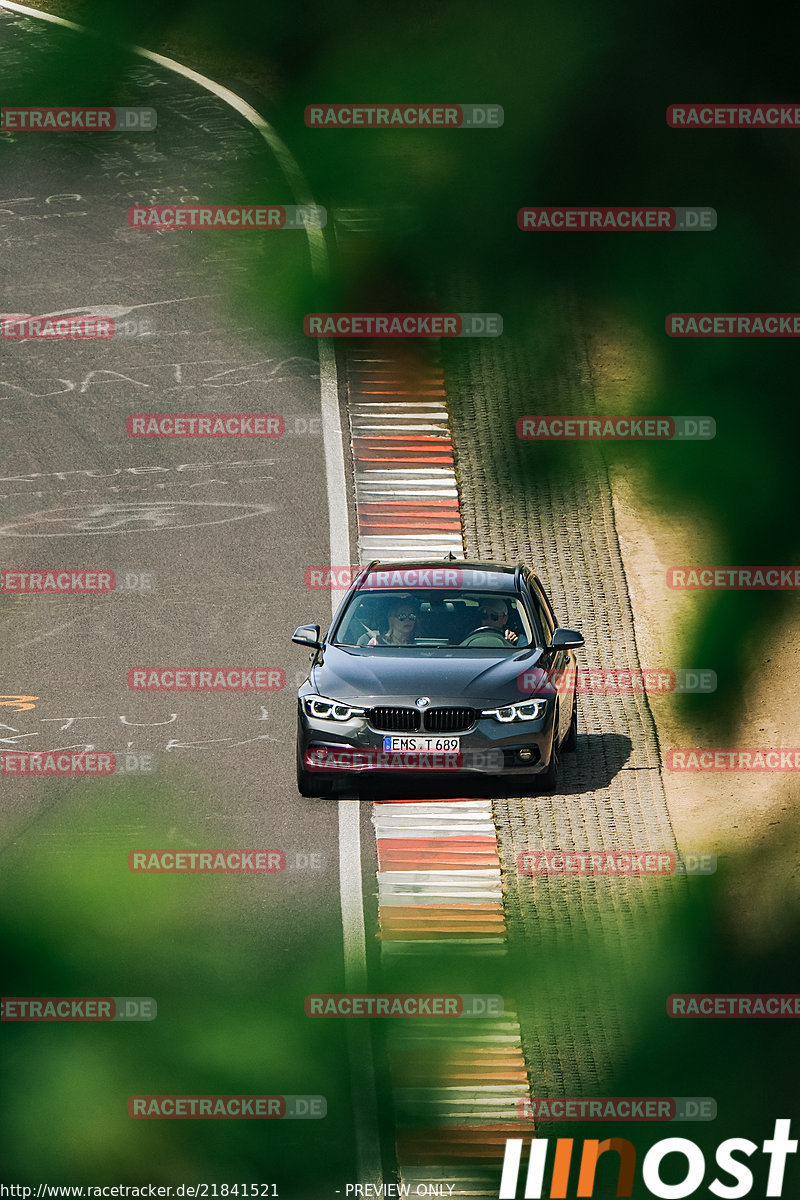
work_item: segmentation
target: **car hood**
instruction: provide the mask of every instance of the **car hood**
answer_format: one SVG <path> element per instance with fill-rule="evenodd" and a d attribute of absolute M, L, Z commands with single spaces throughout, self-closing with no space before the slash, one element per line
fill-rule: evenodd
<path fill-rule="evenodd" d="M 313 669 L 309 681 L 319 694 L 368 707 L 375 704 L 413 703 L 420 695 L 429 697 L 432 705 L 465 705 L 479 707 L 522 699 L 529 691 L 521 685 L 520 677 L 526 672 L 535 671 L 543 652 L 541 648 L 529 648 L 500 657 L 490 649 L 416 651 L 408 655 L 394 652 L 366 654 L 354 649 L 326 646 L 324 660 Z"/>

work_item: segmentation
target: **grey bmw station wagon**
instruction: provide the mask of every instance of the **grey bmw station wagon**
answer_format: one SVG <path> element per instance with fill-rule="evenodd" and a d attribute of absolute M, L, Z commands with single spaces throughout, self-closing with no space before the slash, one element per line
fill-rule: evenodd
<path fill-rule="evenodd" d="M 575 651 L 585 643 L 581 633 L 559 626 L 540 579 L 526 566 L 486 562 L 374 561 L 358 572 L 323 638 L 318 624 L 298 627 L 291 641 L 312 649 L 310 675 L 298 690 L 297 741 L 297 786 L 303 796 L 322 796 L 359 784 L 374 787 L 378 776 L 444 777 L 462 772 L 498 776 L 530 777 L 530 783 L 550 792 L 557 789 L 560 753 L 576 749 Z"/>

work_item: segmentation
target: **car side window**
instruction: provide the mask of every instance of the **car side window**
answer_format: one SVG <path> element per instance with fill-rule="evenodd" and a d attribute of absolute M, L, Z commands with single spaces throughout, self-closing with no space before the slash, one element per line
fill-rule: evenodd
<path fill-rule="evenodd" d="M 538 618 L 544 629 L 545 637 L 544 645 L 549 645 L 555 628 L 551 617 L 547 609 L 542 602 L 538 594 L 534 592 L 533 597 Z"/>
<path fill-rule="evenodd" d="M 351 610 L 343 626 L 337 636 L 337 644 L 357 646 L 361 638 L 366 635 L 368 637 L 377 631 L 380 623 L 380 615 L 373 601 L 368 598 L 359 601 Z"/>
<path fill-rule="evenodd" d="M 537 644 L 543 647 L 549 645 L 555 627 L 550 614 L 532 582 L 528 580 L 528 590 L 533 610 Z"/>
<path fill-rule="evenodd" d="M 509 616 L 508 623 L 508 629 L 517 634 L 517 640 L 515 645 L 521 648 L 529 645 L 528 624 L 524 607 L 518 599 L 510 599 L 508 603 Z M 536 641 L 536 633 L 534 624 L 533 641 Z"/>
<path fill-rule="evenodd" d="M 532 622 L 534 641 L 536 645 L 544 647 L 547 643 L 544 632 L 544 627 L 540 613 L 539 606 L 536 602 L 535 596 L 531 592 L 531 610 Z"/>
<path fill-rule="evenodd" d="M 553 632 L 558 626 L 558 622 L 548 597 L 543 588 L 539 585 L 538 593 L 542 602 L 544 611 L 547 617 L 548 625 Z"/>

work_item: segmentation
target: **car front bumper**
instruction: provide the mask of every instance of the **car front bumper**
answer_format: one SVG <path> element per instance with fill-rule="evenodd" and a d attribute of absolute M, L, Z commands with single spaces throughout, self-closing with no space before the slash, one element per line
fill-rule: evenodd
<path fill-rule="evenodd" d="M 402 736 L 372 729 L 364 718 L 354 718 L 346 722 L 310 718 L 300 703 L 298 714 L 298 757 L 303 769 L 311 776 L 331 778 L 370 774 L 405 775 L 438 774 L 445 776 L 461 773 L 511 776 L 541 773 L 546 770 L 550 759 L 553 735 L 553 711 L 551 706 L 540 720 L 502 723 L 490 718 L 483 718 L 467 732 L 451 735 L 441 733 L 440 738 L 445 744 L 450 736 L 460 737 L 460 749 L 456 752 L 435 749 L 413 752 L 384 750 L 384 736 Z"/>

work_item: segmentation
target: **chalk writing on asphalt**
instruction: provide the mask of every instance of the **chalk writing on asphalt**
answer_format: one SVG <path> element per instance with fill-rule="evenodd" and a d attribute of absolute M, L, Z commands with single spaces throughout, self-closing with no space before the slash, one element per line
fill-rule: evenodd
<path fill-rule="evenodd" d="M 27 732 L 14 726 L 0 722 L 0 750 L 6 747 L 52 752 L 69 750 L 84 753 L 105 749 L 110 739 L 116 741 L 123 729 L 128 732 L 124 735 L 128 740 L 125 749 L 142 748 L 143 740 L 149 748 L 171 753 L 183 750 L 198 751 L 210 746 L 223 746 L 227 749 L 262 742 L 279 742 L 283 739 L 242 726 L 228 736 L 209 738 L 192 738 L 190 729 L 180 730 L 181 718 L 178 712 L 165 712 L 159 713 L 159 720 L 143 721 L 135 720 L 125 714 L 71 714 L 37 719 L 36 723 L 46 728 Z M 47 740 L 67 731 L 79 736 L 85 731 L 90 736 L 101 736 L 103 744 L 86 742 L 62 746 L 44 746 L 40 738 Z M 268 709 L 259 704 L 252 711 L 253 715 L 247 720 L 248 727 L 268 721 Z M 141 732 L 168 728 L 171 735 Z M 80 722 L 95 722 L 91 732 Z M 183 725 L 191 725 L 191 720 L 184 717 Z"/>
<path fill-rule="evenodd" d="M 27 386 L 8 380 L 0 380 L 0 399 L 11 399 L 20 394 L 33 399 L 74 392 L 81 395 L 122 387 L 126 395 L 131 386 L 140 389 L 140 395 L 150 392 L 161 395 L 176 392 L 208 389 L 213 392 L 248 387 L 257 384 L 267 387 L 293 380 L 313 380 L 319 372 L 318 362 L 304 356 L 291 356 L 285 359 L 264 359 L 249 363 L 234 363 L 218 359 L 134 366 L 120 369 L 88 369 L 79 378 L 49 377 L 27 380 Z"/>
<path fill-rule="evenodd" d="M 17 520 L 0 526 L 0 538 L 45 538 L 150 532 L 191 528 L 203 525 L 215 525 L 268 514 L 274 511 L 272 506 L 219 501 L 108 501 L 104 503 L 61 507 L 22 516 Z"/>
<path fill-rule="evenodd" d="M 56 494 L 64 496 L 102 491 L 117 493 L 124 491 L 163 490 L 169 487 L 186 489 L 203 488 L 215 485 L 226 487 L 232 484 L 243 485 L 275 481 L 275 476 L 262 473 L 278 461 L 271 458 L 237 459 L 175 464 L 170 466 L 145 462 L 135 466 L 123 467 L 86 467 L 54 472 L 25 472 L 0 478 L 0 499 L 24 496 L 35 498 Z"/>
<path fill-rule="evenodd" d="M 40 697 L 36 696 L 12 695 L 2 695 L 0 698 L 0 707 L 8 707 L 15 711 L 20 711 L 31 710 L 36 707 L 34 702 Z"/>

